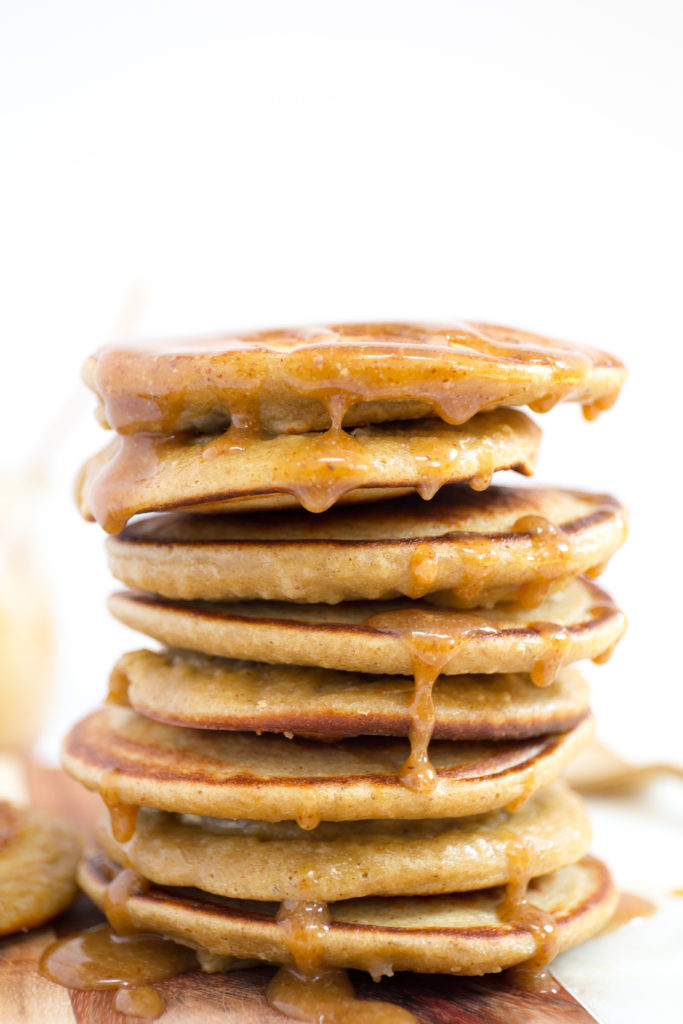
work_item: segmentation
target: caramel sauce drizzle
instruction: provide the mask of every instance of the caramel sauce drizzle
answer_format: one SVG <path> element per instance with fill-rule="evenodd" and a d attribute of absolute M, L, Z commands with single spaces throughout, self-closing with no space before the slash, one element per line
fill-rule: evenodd
<path fill-rule="evenodd" d="M 524 556 L 533 568 L 534 577 L 519 585 L 515 594 L 515 602 L 525 609 L 532 609 L 543 602 L 554 584 L 573 575 L 571 563 L 573 551 L 571 536 L 561 526 L 540 515 L 528 514 L 517 519 L 509 529 L 509 533 L 525 537 L 530 548 Z M 441 592 L 438 603 L 446 604 L 449 591 L 460 601 L 470 602 L 475 601 L 488 584 L 498 563 L 498 553 L 491 544 L 469 544 L 460 542 L 456 551 L 460 562 L 460 578 L 446 590 Z M 410 598 L 426 596 L 433 589 L 438 575 L 438 546 L 422 543 L 415 551 L 409 566 L 409 579 L 404 591 Z M 585 574 L 592 578 L 600 573 L 606 566 L 607 560 Z M 612 512 L 611 507 L 605 506 L 606 511 Z M 627 526 L 622 519 L 624 533 Z"/>
<path fill-rule="evenodd" d="M 536 786 L 535 769 L 533 768 L 528 771 L 526 776 L 522 783 L 522 787 L 519 795 L 508 802 L 505 806 L 505 810 L 509 812 L 515 812 L 521 810 L 526 804 L 535 790 Z"/>
<path fill-rule="evenodd" d="M 123 706 L 130 706 L 128 695 L 130 681 L 128 675 L 119 665 L 115 665 L 110 673 L 108 683 L 108 691 L 104 703 Z"/>
<path fill-rule="evenodd" d="M 609 559 L 607 559 L 593 566 L 585 571 L 584 575 L 590 579 L 596 579 L 600 577 L 608 565 Z"/>
<path fill-rule="evenodd" d="M 533 622 L 530 627 L 543 640 L 544 648 L 544 655 L 531 667 L 530 678 L 535 685 L 542 687 L 550 685 L 555 679 L 559 670 L 562 665 L 571 641 L 571 635 L 568 629 L 556 623 L 548 622 Z"/>
<path fill-rule="evenodd" d="M 260 332 L 176 342 L 160 346 L 106 346 L 95 355 L 92 384 L 103 401 L 105 423 L 121 433 L 168 433 L 191 426 L 204 427 L 240 414 L 245 407 L 261 409 L 272 395 L 274 374 L 282 382 L 279 389 L 329 406 L 332 399 L 342 394 L 350 407 L 360 402 L 409 400 L 424 403 L 448 423 L 462 423 L 481 410 L 501 404 L 523 404 L 526 385 L 520 379 L 519 394 L 510 391 L 510 373 L 530 362 L 543 362 L 548 390 L 530 405 L 536 411 L 546 411 L 558 401 L 581 394 L 593 367 L 621 365 L 601 352 L 547 339 L 525 332 L 483 324 L 457 322 L 448 326 L 370 323 Z M 584 415 L 590 419 L 613 404 L 621 385 L 615 384 L 605 394 L 584 402 Z M 140 392 L 140 381 L 145 381 L 145 393 Z"/>
<path fill-rule="evenodd" d="M 123 529 L 129 517 L 128 510 L 124 507 L 123 498 L 131 482 L 139 483 L 151 479 L 156 473 L 166 439 L 149 433 L 138 433 L 120 437 L 117 450 L 114 456 L 99 472 L 90 485 L 88 493 L 88 501 L 94 517 L 107 532 L 118 533 Z"/>
<path fill-rule="evenodd" d="M 572 553 L 572 548 L 562 527 L 543 516 L 530 513 L 517 519 L 511 527 L 511 533 L 525 535 L 531 543 L 531 557 L 535 570 L 535 578 L 518 587 L 516 598 L 519 604 L 526 609 L 537 607 L 546 597 L 552 582 L 563 575 L 563 570 L 569 565 Z M 539 676 L 544 674 L 539 669 Z"/>
<path fill-rule="evenodd" d="M 528 891 L 531 875 L 529 851 L 521 837 L 514 835 L 508 839 L 507 850 L 510 878 L 497 912 L 500 920 L 527 931 L 531 934 L 535 945 L 535 950 L 531 957 L 506 972 L 509 979 L 518 987 L 539 993 L 550 993 L 559 989 L 545 967 L 558 954 L 559 938 L 554 916 L 529 902 Z"/>
<path fill-rule="evenodd" d="M 216 437 L 202 448 L 202 459 L 212 459 L 233 452 L 241 452 L 246 450 L 256 441 L 263 438 L 264 434 L 261 428 L 258 406 L 254 400 L 243 403 L 234 407 L 228 429 L 223 434 Z"/>
<path fill-rule="evenodd" d="M 327 903 L 313 900 L 290 899 L 282 902 L 276 916 L 276 921 L 281 930 L 283 938 L 298 971 L 307 976 L 315 976 L 322 966 L 324 959 L 324 945 L 331 921 L 331 916 Z"/>
<path fill-rule="evenodd" d="M 109 812 L 112 834 L 117 841 L 123 843 L 128 842 L 134 834 L 139 810 L 138 806 L 121 801 L 115 793 L 103 789 L 101 796 Z"/>
<path fill-rule="evenodd" d="M 123 987 L 118 990 L 115 996 L 113 1005 L 115 1010 L 126 1015 L 148 1019 L 157 1019 L 164 1011 L 166 1007 L 164 998 L 157 990 L 150 986 L 138 986 L 133 988 Z"/>
<path fill-rule="evenodd" d="M 607 663 L 610 659 L 616 648 L 617 644 L 615 643 L 608 647 L 602 652 L 591 659 L 594 664 L 601 665 Z"/>
<path fill-rule="evenodd" d="M 588 421 L 594 421 L 601 413 L 610 409 L 615 403 L 618 396 L 618 391 L 614 391 L 588 402 L 582 404 L 582 410 L 584 418 Z"/>
<path fill-rule="evenodd" d="M 321 1024 L 347 1024 L 351 1020 L 376 1024 L 417 1024 L 416 1018 L 407 1011 L 388 1003 L 356 999 L 346 970 L 323 968 L 325 956 L 324 944 L 331 922 L 331 915 L 325 902 L 292 899 L 282 902 L 276 920 L 293 961 L 293 966 L 282 966 L 267 986 L 266 997 L 269 1005 L 290 1018 Z"/>
<path fill-rule="evenodd" d="M 484 589 L 489 579 L 497 561 L 497 555 L 490 545 L 478 546 L 459 545 L 458 553 L 462 566 L 460 578 L 457 585 L 453 590 L 460 599 L 467 602 L 475 601 Z"/>
<path fill-rule="evenodd" d="M 102 924 L 74 936 L 62 939 L 49 946 L 41 957 L 39 969 L 42 976 L 65 987 L 84 990 L 117 989 L 113 1005 L 117 1011 L 130 1015 L 154 1019 L 160 1016 L 165 1008 L 163 997 L 151 984 L 196 969 L 198 965 L 195 951 L 157 935 L 139 934 L 132 936 L 118 936 L 109 924 Z"/>
<path fill-rule="evenodd" d="M 104 911 L 111 925 L 119 935 L 132 935 L 139 931 L 131 919 L 128 904 L 131 897 L 144 894 L 149 888 L 149 882 L 132 869 L 126 868 L 117 872 L 105 890 L 104 901 Z"/>
<path fill-rule="evenodd" d="M 410 1012 L 393 1004 L 376 1000 L 364 1000 L 356 998 L 346 970 L 328 970 L 314 977 L 307 977 L 290 968 L 281 967 L 268 985 L 266 996 L 269 1005 L 288 1017 L 318 1024 L 348 1024 L 352 1021 L 360 1024 L 418 1024 L 417 1018 Z"/>
<path fill-rule="evenodd" d="M 404 589 L 408 597 L 414 599 L 422 597 L 433 589 L 439 574 L 439 555 L 438 548 L 428 543 L 420 543 L 415 548 L 410 558 L 408 572 L 408 581 Z"/>
<path fill-rule="evenodd" d="M 589 610 L 589 614 L 594 618 L 599 618 L 605 615 L 612 616 L 616 611 L 621 618 L 623 625 L 621 637 L 626 626 L 626 619 L 622 612 L 619 611 L 615 602 L 605 595 L 605 599 L 602 603 L 592 606 Z M 594 664 L 601 665 L 607 663 L 613 654 L 619 641 L 620 637 L 606 648 L 605 650 L 594 656 L 591 660 Z"/>
<path fill-rule="evenodd" d="M 340 425 L 348 396 L 344 396 L 344 402 L 332 403 L 332 426 L 325 432 L 311 433 L 301 440 L 296 459 L 298 474 L 273 486 L 273 491 L 291 494 L 307 511 L 319 513 L 327 510 L 344 495 L 373 479 L 373 469 L 383 467 L 381 455 L 373 455 L 363 442 L 363 427 L 347 432 Z M 88 485 L 87 494 L 91 513 L 108 533 L 119 533 L 136 509 L 129 505 L 131 484 L 143 484 L 154 477 L 166 448 L 178 442 L 180 435 L 122 434 L 117 439 L 116 453 L 99 468 Z M 428 421 L 427 425 L 405 435 L 405 443 L 413 463 L 413 474 L 420 482 L 416 489 L 425 500 L 431 499 L 438 490 L 457 475 L 462 462 L 462 452 L 457 440 L 449 440 L 447 452 L 439 457 L 434 454 L 434 432 L 439 430 L 438 421 Z M 246 419 L 240 426 L 230 425 L 223 434 L 204 441 L 187 434 L 187 443 L 200 445 L 202 460 L 241 458 L 249 446 L 257 442 L 279 441 L 276 436 L 262 434 L 261 428 Z M 478 454 L 479 471 L 469 481 L 473 488 L 482 489 L 488 486 L 496 466 L 496 453 L 482 442 Z"/>
<path fill-rule="evenodd" d="M 410 754 L 398 775 L 405 786 L 418 792 L 432 792 L 437 784 L 437 775 L 429 759 L 429 746 L 435 723 L 435 712 L 433 700 L 433 687 L 438 677 L 462 645 L 476 638 L 496 633 L 498 629 L 482 616 L 461 614 L 457 618 L 437 612 L 403 609 L 376 614 L 367 619 L 365 625 L 383 632 L 388 632 L 400 639 L 410 655 L 415 685 L 412 699 L 408 711 L 410 718 L 409 732 Z"/>
<path fill-rule="evenodd" d="M 551 581 L 538 579 L 529 581 L 519 586 L 516 592 L 515 597 L 516 602 L 523 608 L 529 610 L 539 606 L 547 598 L 551 585 Z"/>

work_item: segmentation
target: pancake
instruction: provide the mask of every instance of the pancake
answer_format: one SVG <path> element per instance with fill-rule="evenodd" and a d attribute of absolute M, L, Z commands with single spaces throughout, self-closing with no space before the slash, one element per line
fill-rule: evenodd
<path fill-rule="evenodd" d="M 117 533 L 134 514 L 180 508 L 213 511 L 241 507 L 245 499 L 279 507 L 285 502 L 320 513 L 345 496 L 355 500 L 358 490 L 378 499 L 406 489 L 417 489 L 423 498 L 430 498 L 447 482 L 469 481 L 474 489 L 485 489 L 496 470 L 515 469 L 528 476 L 533 472 L 541 430 L 518 410 L 504 409 L 480 414 L 460 427 L 432 419 L 355 428 L 349 432 L 334 431 L 251 439 L 237 438 L 229 431 L 223 435 L 176 435 L 165 438 L 147 434 L 120 435 L 105 449 L 87 461 L 76 481 L 76 500 L 85 519 L 96 519 L 107 532 Z"/>
<path fill-rule="evenodd" d="M 551 682 L 560 667 L 584 657 L 601 658 L 615 645 L 625 630 L 625 619 L 603 590 L 579 577 L 558 593 L 552 594 L 535 610 L 501 606 L 474 614 L 434 607 L 425 600 L 323 605 L 298 605 L 274 602 L 224 603 L 183 603 L 129 590 L 111 595 L 109 602 L 110 612 L 121 621 L 171 647 L 181 647 L 223 657 L 382 674 L 412 674 L 417 663 L 426 662 L 443 674 L 506 672 L 528 672 L 538 684 Z"/>
<path fill-rule="evenodd" d="M 140 651 L 126 653 L 113 669 L 110 685 L 110 701 L 129 705 L 147 717 L 170 724 L 205 729 L 347 736 L 360 735 L 408 736 L 411 720 L 409 707 L 414 687 L 411 679 L 399 676 L 365 676 L 348 672 L 225 660 L 186 651 Z M 585 716 L 589 706 L 588 686 L 575 668 L 563 669 L 555 683 L 540 689 L 525 675 L 441 676 L 434 686 L 434 739 L 494 739 L 523 738 L 571 728 Z"/>
<path fill-rule="evenodd" d="M 481 493 L 461 485 L 447 485 L 428 503 L 415 495 L 356 508 L 332 509 L 315 517 L 296 510 L 254 515 L 195 516 L 172 513 L 139 520 L 106 541 L 110 571 L 126 585 L 180 600 L 274 600 L 334 603 L 346 600 L 384 600 L 403 595 L 413 598 L 449 587 L 458 606 L 487 605 L 517 593 L 527 606 L 540 601 L 551 581 L 569 578 L 604 565 L 626 536 L 626 513 L 611 496 L 564 490 L 490 487 Z"/>
<path fill-rule="evenodd" d="M 275 434 L 327 429 L 332 425 L 351 425 L 435 415 L 450 423 L 462 423 L 478 412 L 500 406 L 528 405 L 543 412 L 560 400 L 571 399 L 583 403 L 590 417 L 613 403 L 625 378 L 624 365 L 606 353 L 491 324 L 455 322 L 450 325 L 372 323 L 271 330 L 160 342 L 124 342 L 106 346 L 86 361 L 82 377 L 100 398 L 99 420 L 121 433 L 170 433 L 194 428 L 214 430 L 232 422 L 241 429 L 257 426 Z"/>
<path fill-rule="evenodd" d="M 575 862 L 587 853 L 591 834 L 584 802 L 560 782 L 532 796 L 523 809 L 515 812 L 498 811 L 459 819 L 322 823 L 310 833 L 291 822 L 227 821 L 140 810 L 134 836 L 124 844 L 113 838 L 107 815 L 99 825 L 97 838 L 111 859 L 162 886 L 194 886 L 220 896 L 254 900 L 312 899 L 334 901 L 370 895 L 415 895 L 475 890 L 508 883 L 523 850 L 525 870 L 532 878 Z"/>
<path fill-rule="evenodd" d="M 99 791 L 118 819 L 126 819 L 125 805 L 224 818 L 254 818 L 266 821 L 294 821 L 310 829 L 322 821 L 344 821 L 368 819 L 457 817 L 519 804 L 555 779 L 572 756 L 588 741 L 594 729 L 591 715 L 570 730 L 527 740 L 479 742 L 433 741 L 429 752 L 436 774 L 436 785 L 428 791 L 414 792 L 402 783 L 398 773 L 410 747 L 406 740 L 375 737 L 344 739 L 331 744 L 273 735 L 195 730 L 153 722 L 124 707 L 107 707 L 80 721 L 66 737 L 63 752 L 64 769 L 89 789 Z M 130 838 L 132 828 L 114 828 L 119 838 Z"/>
<path fill-rule="evenodd" d="M 537 950 L 537 938 L 518 922 L 500 922 L 497 911 L 505 890 L 496 888 L 470 893 L 408 897 L 363 898 L 330 904 L 330 926 L 320 930 L 319 967 L 351 967 L 369 971 L 375 978 L 402 970 L 472 975 L 498 971 L 530 959 Z M 215 955 L 293 964 L 286 929 L 274 919 L 278 904 L 210 898 L 198 890 L 167 889 L 150 885 L 119 900 L 116 912 L 124 911 L 133 928 L 160 933 L 187 945 L 204 948 Z M 531 881 L 528 900 L 554 917 L 559 951 L 565 950 L 601 930 L 615 910 L 617 894 L 606 866 L 592 857 Z M 81 861 L 79 883 L 100 907 L 104 907 L 107 888 L 118 872 L 115 866 L 100 853 Z"/>
<path fill-rule="evenodd" d="M 77 894 L 76 869 L 82 846 L 78 832 L 66 821 L 45 811 L 26 807 L 17 807 L 0 800 L 0 936 L 44 924 L 69 906 Z"/>

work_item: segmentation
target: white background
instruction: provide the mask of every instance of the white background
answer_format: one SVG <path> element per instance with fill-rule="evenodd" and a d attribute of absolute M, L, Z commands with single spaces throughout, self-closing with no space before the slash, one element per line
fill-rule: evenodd
<path fill-rule="evenodd" d="M 110 336 L 133 288 L 141 284 L 146 297 L 138 332 L 160 334 L 352 318 L 490 319 L 604 347 L 626 359 L 632 376 L 615 410 L 589 425 L 571 405 L 544 417 L 545 440 L 537 481 L 614 491 L 632 510 L 632 537 L 603 578 L 629 613 L 631 630 L 608 666 L 591 670 L 601 734 L 632 759 L 680 756 L 681 680 L 678 596 L 681 566 L 678 491 L 680 485 L 682 148 L 681 139 L 683 8 L 677 2 L 598 0 L 364 2 L 116 0 L 16 1 L 4 4 L 0 51 L 0 93 L 3 97 L 1 219 L 1 469 L 19 471 L 46 433 L 54 441 L 48 490 L 39 493 L 36 539 L 42 571 L 52 590 L 59 631 L 58 688 L 42 750 L 55 758 L 59 736 L 77 714 L 100 699 L 113 657 L 141 641 L 109 621 L 101 604 L 109 587 L 98 528 L 80 523 L 69 496 L 76 465 L 103 440 L 92 423 L 90 398 L 74 399 L 82 358 Z M 75 422 L 64 439 L 51 421 L 70 400 Z"/>

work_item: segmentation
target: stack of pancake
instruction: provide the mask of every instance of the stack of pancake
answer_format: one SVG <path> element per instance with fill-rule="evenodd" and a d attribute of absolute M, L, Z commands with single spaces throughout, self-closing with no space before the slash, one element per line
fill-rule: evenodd
<path fill-rule="evenodd" d="M 355 966 L 378 977 L 399 970 L 479 974 L 525 964 L 533 968 L 600 929 L 613 912 L 616 896 L 606 866 L 586 855 L 590 836 L 584 806 L 558 777 L 593 731 L 586 685 L 573 663 L 581 659 L 605 660 L 624 631 L 624 617 L 593 581 L 625 536 L 625 512 L 613 498 L 576 491 L 488 486 L 497 469 L 531 474 L 541 431 L 516 405 L 544 413 L 560 400 L 580 401 L 589 419 L 613 403 L 624 380 L 623 365 L 606 354 L 499 327 L 468 323 L 444 327 L 398 324 L 362 324 L 213 338 L 174 344 L 108 347 L 86 362 L 85 379 L 100 397 L 99 417 L 116 438 L 81 471 L 77 486 L 80 510 L 107 530 L 110 569 L 130 588 L 111 597 L 111 613 L 164 646 L 125 654 L 113 670 L 107 706 L 76 725 L 65 742 L 64 767 L 86 786 L 100 792 L 110 812 L 99 828 L 100 849 L 83 860 L 79 880 L 116 925 L 162 933 L 197 949 L 210 966 L 255 959 L 285 965 L 270 988 L 272 1005 L 305 1015 L 302 979 L 317 978 L 317 1000 L 352 998 L 335 970 Z"/>

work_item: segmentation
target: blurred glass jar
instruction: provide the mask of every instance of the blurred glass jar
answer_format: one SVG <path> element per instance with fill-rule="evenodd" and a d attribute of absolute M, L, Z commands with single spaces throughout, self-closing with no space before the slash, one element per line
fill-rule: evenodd
<path fill-rule="evenodd" d="M 0 483 L 0 751 L 26 752 L 39 736 L 50 705 L 55 663 L 54 635 L 47 587 L 42 577 L 37 550 L 37 534 L 35 526 L 43 489 L 40 484 L 26 477 L 8 478 L 3 475 Z"/>

